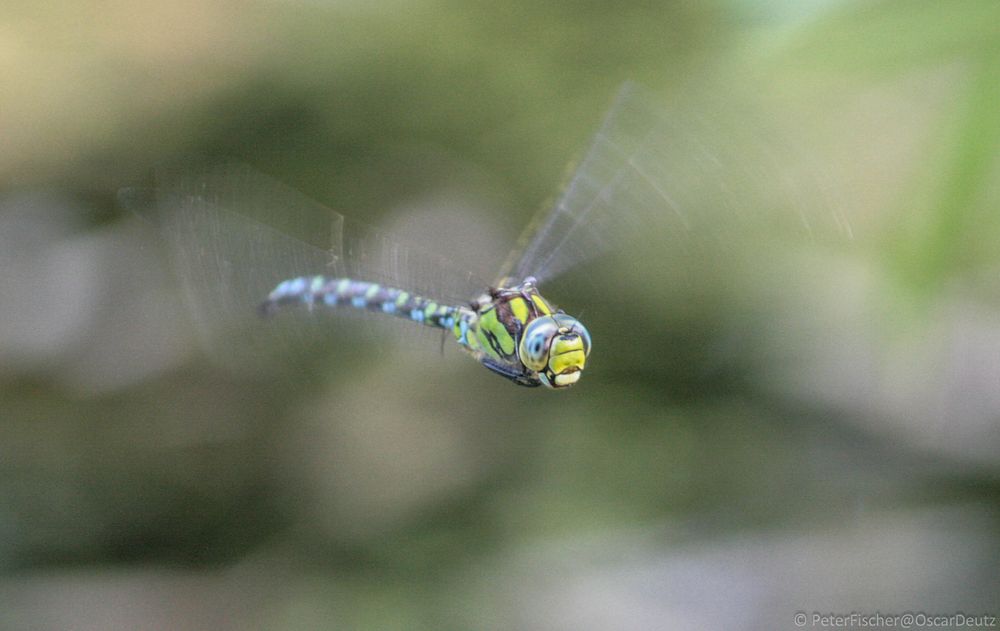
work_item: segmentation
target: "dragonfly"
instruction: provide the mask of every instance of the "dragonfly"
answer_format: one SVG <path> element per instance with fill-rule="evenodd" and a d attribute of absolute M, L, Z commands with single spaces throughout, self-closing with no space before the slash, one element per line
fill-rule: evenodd
<path fill-rule="evenodd" d="M 299 309 L 362 313 L 376 317 L 392 317 L 444 331 L 482 367 L 520 386 L 564 390 L 578 383 L 588 364 L 593 344 L 587 326 L 543 296 L 540 289 L 613 249 L 626 248 L 642 236 L 694 234 L 700 224 L 720 224 L 719 210 L 728 211 L 724 222 L 730 225 L 750 198 L 764 190 L 767 172 L 760 157 L 736 159 L 730 134 L 699 125 L 697 118 L 665 114 L 645 90 L 630 82 L 623 86 L 555 203 L 539 212 L 528 224 L 492 283 L 481 284 L 466 273 L 450 274 L 442 256 L 419 256 L 390 239 L 241 167 L 223 169 L 222 175 L 183 177 L 181 183 L 157 189 L 152 205 L 174 254 L 173 259 L 198 323 L 212 338 L 219 322 L 255 312 L 269 320 L 281 312 Z M 319 245 L 307 243 L 271 225 L 276 215 L 294 222 L 296 217 L 320 218 Z M 252 345 L 251 337 L 225 343 L 226 352 Z M 267 215 L 272 222 L 254 219 L 255 214 Z"/>
<path fill-rule="evenodd" d="M 284 280 L 274 289 L 260 307 L 261 315 L 268 315 L 285 305 L 318 304 L 332 308 L 343 306 L 402 317 L 414 322 L 451 331 L 459 345 L 468 352 L 484 367 L 518 385 L 531 387 L 544 386 L 555 389 L 566 388 L 578 382 L 591 348 L 590 334 L 579 320 L 556 308 L 539 293 L 536 278 L 530 275 L 515 285 L 505 281 L 488 290 L 467 305 L 449 305 L 397 288 L 366 281 L 317 275 Z"/>

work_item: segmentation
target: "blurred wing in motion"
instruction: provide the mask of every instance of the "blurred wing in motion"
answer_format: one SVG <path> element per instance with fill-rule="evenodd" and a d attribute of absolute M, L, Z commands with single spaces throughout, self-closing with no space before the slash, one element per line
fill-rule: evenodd
<path fill-rule="evenodd" d="M 375 327 L 380 334 L 419 336 L 418 327 L 352 309 L 286 308 L 269 318 L 258 317 L 258 307 L 278 284 L 287 279 L 315 275 L 366 280 L 445 300 L 464 302 L 482 290 L 484 285 L 438 256 L 403 247 L 398 242 L 357 223 L 244 166 L 226 166 L 178 176 L 158 172 L 154 189 L 125 189 L 118 195 L 122 204 L 140 214 L 158 229 L 170 264 L 198 336 L 213 360 L 241 373 L 287 369 L 331 350 L 332 336 L 344 341 L 343 326 Z"/>
<path fill-rule="evenodd" d="M 830 210 L 826 194 L 804 154 L 796 151 L 778 131 L 783 125 L 779 121 L 769 122 L 759 117 L 759 112 L 715 110 L 710 102 L 676 106 L 668 114 L 660 109 L 652 95 L 631 82 L 623 86 L 586 153 L 554 206 L 535 216 L 501 270 L 500 279 L 535 276 L 541 285 L 609 250 L 652 238 L 664 246 L 688 247 L 695 237 L 715 240 L 729 229 L 748 230 L 789 222 L 810 234 L 819 229 L 850 233 L 844 215 Z M 813 216 L 812 208 L 824 209 Z"/>

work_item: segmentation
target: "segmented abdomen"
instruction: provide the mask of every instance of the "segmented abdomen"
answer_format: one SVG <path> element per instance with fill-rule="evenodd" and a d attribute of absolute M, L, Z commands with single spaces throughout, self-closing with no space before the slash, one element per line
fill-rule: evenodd
<path fill-rule="evenodd" d="M 332 278 L 321 276 L 293 278 L 282 282 L 270 294 L 260 308 L 262 315 L 270 315 L 284 305 L 298 305 L 330 307 L 348 306 L 353 308 L 385 313 L 431 326 L 452 330 L 459 315 L 459 308 L 442 304 L 397 288 L 384 287 L 379 284 L 345 278 Z"/>

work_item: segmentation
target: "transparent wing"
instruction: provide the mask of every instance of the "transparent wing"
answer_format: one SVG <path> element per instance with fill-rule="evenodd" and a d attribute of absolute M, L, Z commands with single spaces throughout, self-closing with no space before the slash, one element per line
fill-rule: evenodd
<path fill-rule="evenodd" d="M 344 276 L 403 288 L 439 300 L 465 302 L 485 285 L 438 255 L 400 245 L 398 241 L 343 216 L 244 166 L 226 166 L 179 174 L 158 173 L 153 189 L 128 189 L 120 193 L 121 202 L 155 226 L 200 341 L 215 361 L 237 371 L 282 370 L 330 351 L 331 338 L 345 339 L 344 327 L 396 331 L 396 335 L 421 337 L 420 327 L 408 322 L 394 322 L 392 318 L 346 309 L 334 310 L 289 308 L 271 318 L 259 318 L 256 309 L 281 280 L 308 275 Z"/>
<path fill-rule="evenodd" d="M 637 241 L 655 239 L 661 244 L 687 246 L 693 237 L 718 236 L 725 230 L 770 226 L 775 219 L 807 232 L 821 230 L 850 231 L 842 213 L 832 210 L 828 201 L 814 198 L 828 194 L 802 152 L 781 131 L 782 121 L 768 120 L 758 111 L 748 112 L 745 100 L 729 99 L 743 110 L 708 99 L 681 104 L 664 113 L 652 95 L 631 82 L 623 86 L 584 157 L 553 207 L 534 217 L 502 269 L 500 278 L 535 276 L 542 284 L 613 248 L 624 248 Z"/>

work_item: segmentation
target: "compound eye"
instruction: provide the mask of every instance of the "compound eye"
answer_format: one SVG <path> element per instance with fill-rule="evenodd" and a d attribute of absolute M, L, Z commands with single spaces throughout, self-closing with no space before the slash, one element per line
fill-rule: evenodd
<path fill-rule="evenodd" d="M 520 351 L 521 361 L 530 369 L 536 371 L 544 370 L 547 360 L 547 356 L 551 340 L 557 331 L 558 325 L 551 317 L 542 317 L 534 320 L 526 327 L 520 345 Z"/>
<path fill-rule="evenodd" d="M 537 359 L 541 358 L 544 351 L 545 337 L 540 334 L 536 334 L 529 340 L 528 351 L 532 359 Z"/>
<path fill-rule="evenodd" d="M 583 341 L 584 351 L 585 355 L 589 355 L 591 347 L 591 340 L 590 335 L 586 328 L 582 324 L 578 323 L 573 330 L 578 333 L 581 337 Z"/>

